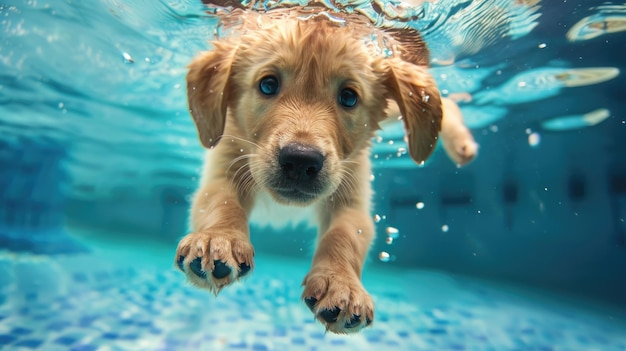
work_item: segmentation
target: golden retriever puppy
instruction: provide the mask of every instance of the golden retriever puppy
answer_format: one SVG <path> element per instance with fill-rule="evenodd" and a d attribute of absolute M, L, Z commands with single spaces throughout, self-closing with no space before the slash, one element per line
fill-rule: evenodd
<path fill-rule="evenodd" d="M 388 98 L 396 102 L 403 117 L 410 156 L 419 164 L 432 153 L 441 127 L 442 103 L 435 82 L 427 72 L 428 52 L 418 33 L 412 30 L 377 29 L 357 15 L 328 14 L 302 9 L 270 12 L 261 14 L 245 11 L 237 12 L 222 23 L 230 23 L 230 36 L 213 42 L 213 50 L 200 54 L 190 65 L 187 77 L 188 103 L 202 143 L 208 150 L 200 186 L 194 197 L 191 213 L 192 232 L 179 241 L 175 262 L 194 285 L 216 292 L 249 273 L 254 266 L 254 249 L 250 242 L 248 219 L 258 201 L 269 198 L 275 203 L 295 207 L 313 207 L 317 213 L 319 235 L 310 270 L 304 279 L 303 300 L 326 329 L 335 333 L 356 332 L 374 321 L 374 303 L 361 282 L 362 269 L 374 234 L 374 224 L 371 216 L 370 141 L 386 114 Z M 392 51 L 386 49 L 380 45 L 385 43 Z"/>

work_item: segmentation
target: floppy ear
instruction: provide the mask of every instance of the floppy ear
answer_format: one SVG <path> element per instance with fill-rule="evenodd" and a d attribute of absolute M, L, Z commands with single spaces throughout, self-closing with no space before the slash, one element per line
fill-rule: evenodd
<path fill-rule="evenodd" d="M 223 133 L 226 120 L 226 114 L 229 98 L 229 80 L 232 62 L 235 50 L 232 45 L 216 42 L 213 51 L 202 53 L 189 65 L 189 71 L 186 78 L 189 109 L 197 128 L 200 140 L 205 147 L 212 148 L 217 144 Z"/>
<path fill-rule="evenodd" d="M 442 106 L 440 94 L 434 80 L 426 70 L 425 66 L 420 66 L 409 63 L 398 57 L 382 59 L 384 83 L 387 89 L 387 98 L 395 100 L 399 106 L 406 133 L 406 138 L 409 148 L 409 152 L 413 160 L 419 164 L 428 158 L 437 144 L 438 134 L 441 129 L 442 113 Z"/>

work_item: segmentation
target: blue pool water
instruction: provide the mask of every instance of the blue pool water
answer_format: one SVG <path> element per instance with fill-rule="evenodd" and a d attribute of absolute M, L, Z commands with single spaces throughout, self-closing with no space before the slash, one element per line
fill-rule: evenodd
<path fill-rule="evenodd" d="M 214 37 L 216 21 L 199 0 L 109 0 L 75 1 L 0 1 L 0 350 L 609 350 L 626 350 L 626 78 L 626 5 L 600 1 L 442 0 L 409 6 L 396 2 L 323 2 L 326 6 L 361 11 L 380 24 L 408 19 L 411 26 L 420 30 L 431 51 L 432 72 L 443 95 L 457 101 L 480 149 L 476 161 L 458 169 L 439 147 L 423 167 L 414 165 L 405 151 L 401 125 L 388 125 L 373 141 L 373 181 L 377 235 L 362 279 L 377 305 L 374 326 L 350 337 L 327 334 L 300 300 L 302 279 L 309 267 L 316 230 L 303 223 L 283 230 L 260 223 L 251 224 L 257 264 L 252 276 L 215 296 L 190 286 L 172 264 L 177 240 L 186 233 L 190 196 L 197 185 L 203 153 L 186 106 L 185 77 L 187 63 Z M 255 6 L 288 6 L 289 1 L 259 2 Z"/>

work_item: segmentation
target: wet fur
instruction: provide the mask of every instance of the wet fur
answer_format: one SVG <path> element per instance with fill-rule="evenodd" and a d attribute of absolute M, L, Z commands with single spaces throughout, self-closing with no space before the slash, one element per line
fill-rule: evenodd
<path fill-rule="evenodd" d="M 187 77 L 189 106 L 203 145 L 209 149 L 200 186 L 194 197 L 191 213 L 192 232 L 182 239 L 177 249 L 176 262 L 194 285 L 216 292 L 239 279 L 242 272 L 253 265 L 254 250 L 250 242 L 248 220 L 257 199 L 263 192 L 278 203 L 300 207 L 313 206 L 317 212 L 319 235 L 310 271 L 303 280 L 303 299 L 318 319 L 332 333 L 354 333 L 374 321 L 374 303 L 361 283 L 362 268 L 374 235 L 374 225 L 371 217 L 370 140 L 385 118 L 388 99 L 396 102 L 403 117 L 411 157 L 420 164 L 432 153 L 441 127 L 442 106 L 438 90 L 426 67 L 407 61 L 401 50 L 391 57 L 384 57 L 365 41 L 362 31 L 321 18 L 306 21 L 290 16 L 261 24 L 246 24 L 238 34 L 213 43 L 213 50 L 201 54 L 191 63 Z M 306 195 L 290 197 L 279 192 L 281 169 L 276 156 L 284 146 L 294 142 L 311 145 L 324 155 L 324 163 L 315 187 Z M 279 76 L 281 86 L 278 95 L 268 97 L 259 92 L 259 80 L 269 74 Z M 351 109 L 339 105 L 337 95 L 346 86 L 358 93 L 359 103 Z M 212 275 L 217 261 L 231 269 L 230 274 L 219 279 Z M 191 266 L 199 257 L 204 275 L 195 273 Z"/>

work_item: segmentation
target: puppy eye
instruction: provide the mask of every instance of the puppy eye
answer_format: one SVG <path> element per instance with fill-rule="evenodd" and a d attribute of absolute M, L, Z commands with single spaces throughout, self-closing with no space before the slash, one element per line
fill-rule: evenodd
<path fill-rule="evenodd" d="M 259 89 L 264 95 L 268 95 L 269 96 L 274 95 L 278 92 L 279 88 L 279 83 L 277 77 L 273 76 L 265 76 L 260 80 L 259 85 Z"/>
<path fill-rule="evenodd" d="M 340 91 L 338 98 L 338 103 L 347 108 L 351 108 L 355 106 L 357 104 L 358 100 L 358 96 L 356 92 L 352 89 L 348 88 L 345 88 Z"/>

